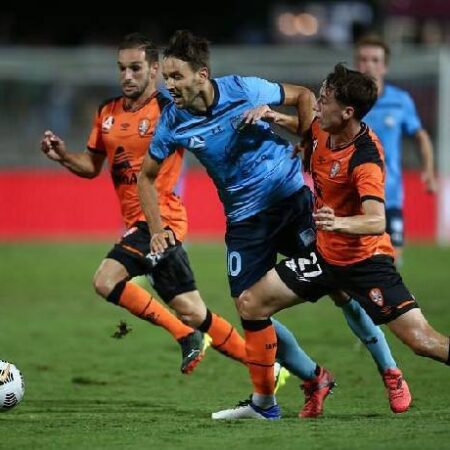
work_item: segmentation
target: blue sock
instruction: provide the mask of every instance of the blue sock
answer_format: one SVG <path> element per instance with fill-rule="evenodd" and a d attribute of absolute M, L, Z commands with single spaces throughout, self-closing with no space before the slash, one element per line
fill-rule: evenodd
<path fill-rule="evenodd" d="M 272 322 L 276 332 L 278 342 L 276 358 L 279 363 L 294 375 L 304 380 L 308 380 L 314 378 L 317 365 L 303 350 L 300 346 L 294 335 L 283 325 L 278 321 L 272 317 Z"/>
<path fill-rule="evenodd" d="M 354 333 L 368 349 L 377 365 L 379 370 L 383 372 L 388 369 L 397 367 L 396 363 L 392 356 L 391 352 L 383 332 L 380 327 L 376 326 L 362 307 L 355 300 L 351 299 L 348 303 L 341 307 L 348 324 Z"/>

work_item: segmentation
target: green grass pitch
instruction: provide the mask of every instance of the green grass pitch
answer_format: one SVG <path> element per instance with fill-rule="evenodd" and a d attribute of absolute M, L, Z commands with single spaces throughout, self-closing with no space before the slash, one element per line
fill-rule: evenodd
<path fill-rule="evenodd" d="M 365 349 L 357 345 L 340 311 L 326 298 L 315 305 L 306 304 L 279 314 L 279 318 L 296 334 L 307 352 L 336 374 L 338 386 L 327 402 L 324 418 L 303 422 L 296 417 L 302 400 L 297 381 L 291 377 L 278 396 L 284 415 L 283 420 L 271 423 L 264 421 L 212 422 L 210 412 L 232 406 L 251 392 L 246 369 L 211 350 L 192 376 L 182 376 L 179 371 L 179 348 L 165 331 L 134 318 L 125 311 L 96 297 L 91 284 L 92 274 L 111 245 L 106 243 L 2 243 L 0 247 L 0 358 L 14 362 L 23 372 L 26 385 L 25 399 L 16 409 L 0 415 L 0 448 L 23 449 L 279 449 L 397 449 L 450 448 L 450 368 L 436 362 L 416 357 L 387 331 L 388 338 L 398 362 L 409 382 L 415 402 L 408 413 L 396 416 L 390 412 L 381 379 Z M 404 279 L 417 298 L 430 322 L 443 333 L 450 333 L 450 250 L 429 246 L 409 246 L 405 255 Z M 225 267 L 224 247 L 220 244 L 190 244 L 188 249 L 199 287 L 209 307 L 238 324 L 237 316 L 228 294 Z M 111 338 L 120 319 L 126 320 L 133 330 L 121 341 Z"/>

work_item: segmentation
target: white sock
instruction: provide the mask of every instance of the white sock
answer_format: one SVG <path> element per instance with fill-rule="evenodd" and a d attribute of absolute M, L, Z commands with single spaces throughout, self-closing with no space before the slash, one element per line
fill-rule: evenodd
<path fill-rule="evenodd" d="M 275 395 L 266 395 L 255 393 L 253 393 L 252 398 L 252 402 L 257 406 L 263 409 L 267 409 L 275 405 L 276 405 L 276 400 Z"/>

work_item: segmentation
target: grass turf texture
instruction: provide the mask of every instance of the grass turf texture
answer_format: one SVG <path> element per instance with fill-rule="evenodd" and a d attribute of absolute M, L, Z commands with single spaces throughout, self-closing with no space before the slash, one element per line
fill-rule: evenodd
<path fill-rule="evenodd" d="M 251 391 L 246 369 L 211 350 L 192 376 L 182 376 L 179 371 L 180 351 L 178 346 L 164 330 L 134 318 L 125 311 L 95 296 L 91 284 L 91 278 L 98 264 L 111 246 L 107 243 L 2 243 L 0 247 L 1 306 L 0 319 L 0 358 L 14 362 L 24 374 L 26 386 L 25 399 L 16 409 L 0 415 L 0 448 L 67 449 L 151 448 L 164 449 L 251 449 L 256 448 L 303 449 L 339 449 L 394 448 L 399 449 L 448 448 L 450 435 L 450 386 L 449 367 L 416 357 L 387 333 L 395 355 L 409 382 L 414 398 L 414 405 L 408 413 L 396 417 L 390 411 L 381 380 L 368 353 L 359 346 L 345 323 L 342 313 L 325 298 L 316 305 L 305 304 L 280 314 L 279 318 L 295 332 L 307 352 L 335 373 L 339 387 L 327 402 L 324 418 L 311 421 L 299 421 L 296 414 L 303 399 L 296 380 L 291 377 L 278 396 L 283 412 L 283 420 L 272 423 L 260 421 L 214 422 L 209 418 L 211 412 L 233 406 L 237 401 L 245 398 Z M 429 320 L 439 330 L 450 333 L 450 249 L 410 245 L 405 254 L 404 280 L 416 296 Z M 200 289 L 210 308 L 239 324 L 229 295 L 226 278 L 224 249 L 221 244 L 191 244 L 188 249 Z M 121 340 L 110 338 L 122 318 L 134 330 Z"/>

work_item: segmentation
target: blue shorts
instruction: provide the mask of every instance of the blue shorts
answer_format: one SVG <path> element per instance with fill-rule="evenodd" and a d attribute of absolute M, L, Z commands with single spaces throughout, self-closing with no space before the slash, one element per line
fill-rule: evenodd
<path fill-rule="evenodd" d="M 246 289 L 253 285 L 275 266 L 278 253 L 288 256 L 293 256 L 315 242 L 315 228 L 312 216 L 313 206 L 312 194 L 308 186 L 303 186 L 299 191 L 255 215 L 241 221 L 227 224 L 226 237 L 228 278 L 232 297 L 238 297 Z"/>
<path fill-rule="evenodd" d="M 398 248 L 403 247 L 404 243 L 404 224 L 403 213 L 401 209 L 397 208 L 387 208 L 386 211 L 386 232 L 390 235 L 391 241 L 393 246 Z"/>

